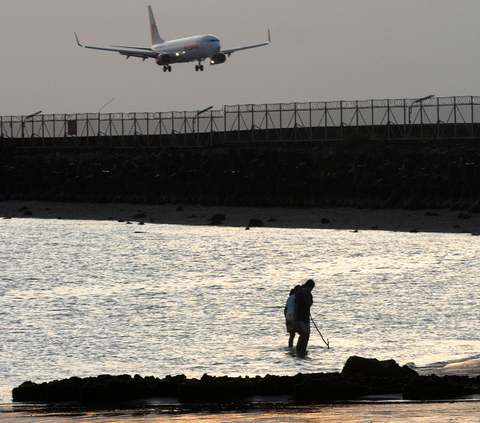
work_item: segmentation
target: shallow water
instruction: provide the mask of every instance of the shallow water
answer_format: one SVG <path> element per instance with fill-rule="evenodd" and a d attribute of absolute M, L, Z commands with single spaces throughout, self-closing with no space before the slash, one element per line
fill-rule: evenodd
<path fill-rule="evenodd" d="M 188 377 L 198 377 L 204 374 L 235 376 L 339 371 L 350 355 L 390 359 L 419 368 L 434 368 L 439 364 L 480 357 L 478 318 L 480 307 L 478 286 L 480 238 L 465 234 L 407 233 L 388 232 L 260 228 L 249 230 L 225 227 L 134 224 L 104 221 L 28 220 L 0 220 L 0 315 L 3 329 L 0 353 L 0 404 L 11 404 L 11 389 L 26 380 L 39 382 L 76 376 L 83 377 L 107 373 L 158 376 L 184 374 Z M 283 308 L 290 288 L 307 278 L 315 278 L 313 317 L 323 335 L 330 340 L 328 350 L 317 333 L 312 332 L 307 358 L 299 358 L 286 348 L 288 336 L 284 327 Z"/>

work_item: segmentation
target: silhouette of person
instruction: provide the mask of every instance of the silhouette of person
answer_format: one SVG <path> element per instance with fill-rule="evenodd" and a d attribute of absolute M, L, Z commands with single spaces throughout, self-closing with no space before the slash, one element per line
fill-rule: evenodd
<path fill-rule="evenodd" d="M 298 352 L 306 352 L 310 334 L 310 309 L 313 303 L 313 298 L 311 293 L 315 285 L 314 280 L 308 279 L 305 283 L 300 291 L 295 294 L 294 321 L 296 325 L 296 329 L 299 335 L 296 348 Z"/>
<path fill-rule="evenodd" d="M 296 333 L 294 318 L 295 300 L 295 294 L 302 289 L 302 285 L 297 285 L 291 290 L 285 306 L 284 311 L 286 326 L 287 331 L 290 335 L 288 343 L 288 347 L 291 348 L 293 347 L 293 344 Z"/>

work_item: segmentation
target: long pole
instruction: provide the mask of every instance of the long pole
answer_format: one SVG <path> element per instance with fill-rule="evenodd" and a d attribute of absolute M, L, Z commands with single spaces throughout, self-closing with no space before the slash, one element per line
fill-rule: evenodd
<path fill-rule="evenodd" d="M 314 320 L 313 319 L 313 318 L 310 314 L 310 318 L 312 322 L 317 330 L 323 341 L 327 346 L 328 350 L 329 348 L 329 342 L 328 337 L 326 341 L 325 339 L 318 328 Z"/>

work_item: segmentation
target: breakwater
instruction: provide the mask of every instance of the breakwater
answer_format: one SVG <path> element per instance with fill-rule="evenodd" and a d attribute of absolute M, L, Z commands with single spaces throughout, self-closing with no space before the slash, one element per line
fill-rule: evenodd
<path fill-rule="evenodd" d="M 349 143 L 324 144 L 236 146 L 217 148 L 173 148 L 158 150 L 103 150 L 99 149 L 51 150 L 2 149 L 0 161 L 0 200 L 37 200 L 41 201 L 158 204 L 186 204 L 264 207 L 346 207 L 380 209 L 384 208 L 465 210 L 474 213 L 480 212 L 480 147 L 474 142 L 460 144 L 418 143 L 378 143 L 355 140 Z"/>
<path fill-rule="evenodd" d="M 39 401 L 45 403 L 76 402 L 83 405 L 120 404 L 128 401 L 159 397 L 166 397 L 183 404 L 219 403 L 229 403 L 242 400 L 244 406 L 249 403 L 244 399 L 258 396 L 287 396 L 295 402 L 329 403 L 335 401 L 356 400 L 370 396 L 400 395 L 403 400 L 441 400 L 457 398 L 467 395 L 479 394 L 479 378 L 471 378 L 467 376 L 421 376 L 415 371 L 406 366 L 401 367 L 393 360 L 380 361 L 376 359 L 353 356 L 347 360 L 341 373 L 324 373 L 298 374 L 294 376 L 279 376 L 271 375 L 251 377 L 216 377 L 205 374 L 201 379 L 187 379 L 184 375 L 168 376 L 162 379 L 151 376 L 147 377 L 124 375 L 117 376 L 107 375 L 85 378 L 74 377 L 58 381 L 46 382 L 39 384 L 28 381 L 13 389 L 12 396 L 15 402 Z"/>
<path fill-rule="evenodd" d="M 400 395 L 403 400 L 441 400 L 458 398 L 467 395 L 479 394 L 479 378 L 471 378 L 467 376 L 419 376 L 417 372 L 406 366 L 401 367 L 393 360 L 380 361 L 374 358 L 367 358 L 352 356 L 346 362 L 341 373 L 322 373 L 298 374 L 294 376 L 279 376 L 271 375 L 251 377 L 217 377 L 204 374 L 201 379 L 187 379 L 184 375 L 168 376 L 162 379 L 151 376 L 146 377 L 125 375 L 116 376 L 108 375 L 101 375 L 97 377 L 81 378 L 76 377 L 38 384 L 28 381 L 13 389 L 12 396 L 15 402 L 39 401 L 45 403 L 74 402 L 84 405 L 97 405 L 118 404 L 139 399 L 166 397 L 183 404 L 220 403 L 232 403 L 243 399 L 243 407 L 250 402 L 244 399 L 259 396 L 288 396 L 295 403 L 307 402 L 316 403 L 328 403 L 336 401 L 356 400 L 370 396 Z"/>

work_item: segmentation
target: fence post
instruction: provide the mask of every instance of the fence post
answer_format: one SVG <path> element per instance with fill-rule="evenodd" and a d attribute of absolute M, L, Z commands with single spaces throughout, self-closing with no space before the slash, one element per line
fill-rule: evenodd
<path fill-rule="evenodd" d="M 470 97 L 471 113 L 471 135 L 470 137 L 473 141 L 474 137 L 474 109 L 473 100 L 473 96 Z"/>
<path fill-rule="evenodd" d="M 371 110 L 372 128 L 372 140 L 375 140 L 375 126 L 374 109 L 374 102 L 375 101 L 371 100 Z"/>
<path fill-rule="evenodd" d="M 223 124 L 224 128 L 223 130 L 224 134 L 224 145 L 226 145 L 227 141 L 227 131 L 226 127 L 227 123 L 227 111 L 226 107 L 228 106 L 224 106 L 224 126 Z"/>
<path fill-rule="evenodd" d="M 240 142 L 240 105 L 238 105 L 237 108 L 237 141 Z"/>
<path fill-rule="evenodd" d="M 251 139 L 253 142 L 256 141 L 255 132 L 254 115 L 254 106 L 252 103 L 251 108 Z"/>
<path fill-rule="evenodd" d="M 279 107 L 279 113 L 280 131 L 280 141 L 283 141 L 283 133 L 282 116 L 282 105 L 280 102 Z"/>
<path fill-rule="evenodd" d="M 456 141 L 457 139 L 457 110 L 456 97 L 454 97 L 454 135 Z"/>
<path fill-rule="evenodd" d="M 439 141 L 441 137 L 440 136 L 440 107 L 439 100 L 437 97 L 437 141 Z"/>
<path fill-rule="evenodd" d="M 121 119 L 122 135 L 121 139 L 122 141 L 122 147 L 125 147 L 125 143 L 124 130 L 124 113 L 121 114 Z"/>
<path fill-rule="evenodd" d="M 343 101 L 340 101 L 340 140 L 343 141 L 343 124 L 344 126 L 343 117 Z"/>
<path fill-rule="evenodd" d="M 358 100 L 357 100 L 355 105 L 356 121 L 356 134 L 358 137 L 359 133 L 359 111 Z"/>
<path fill-rule="evenodd" d="M 265 140 L 267 143 L 269 139 L 268 134 L 268 121 L 269 117 L 268 108 L 268 104 L 265 104 L 265 123 L 266 121 L 265 128 Z"/>
<path fill-rule="evenodd" d="M 391 100 L 387 99 L 387 141 L 390 141 L 390 101 Z"/>
<path fill-rule="evenodd" d="M 188 146 L 187 145 L 187 128 L 188 124 L 187 117 L 187 113 L 188 112 L 184 111 L 184 124 L 183 122 L 184 128 L 184 147 Z"/>
<path fill-rule="evenodd" d="M 162 112 L 159 112 L 159 145 L 161 148 L 162 144 Z"/>
<path fill-rule="evenodd" d="M 295 101 L 294 106 L 294 137 L 295 143 L 297 140 L 297 104 Z"/>

